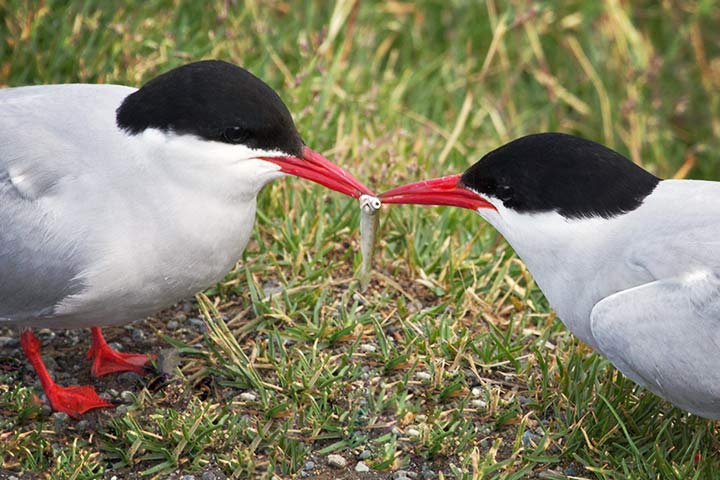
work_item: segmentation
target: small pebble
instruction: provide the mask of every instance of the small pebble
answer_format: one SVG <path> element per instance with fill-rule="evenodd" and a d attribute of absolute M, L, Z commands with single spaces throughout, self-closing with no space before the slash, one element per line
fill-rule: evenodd
<path fill-rule="evenodd" d="M 307 471 L 310 471 L 315 469 L 315 463 L 312 461 L 306 461 L 304 465 L 303 469 Z"/>
<path fill-rule="evenodd" d="M 364 305 L 366 302 L 366 300 L 360 295 L 356 293 L 355 292 L 352 296 L 352 299 L 360 305 Z"/>
<path fill-rule="evenodd" d="M 183 475 L 180 480 L 195 480 L 195 476 L 193 475 Z"/>
<path fill-rule="evenodd" d="M 86 420 L 81 420 L 76 423 L 75 427 L 78 432 L 82 432 L 86 430 L 88 426 L 89 422 Z"/>
<path fill-rule="evenodd" d="M 370 451 L 368 450 L 363 450 L 358 456 L 357 458 L 361 460 L 364 460 L 370 458 L 372 455 Z"/>
<path fill-rule="evenodd" d="M 475 387 L 471 389 L 472 396 L 476 397 L 480 397 L 481 396 L 483 392 L 481 388 L 479 387 Z"/>
<path fill-rule="evenodd" d="M 19 342 L 17 338 L 5 336 L 0 336 L 0 348 L 15 348 L 19 346 Z"/>
<path fill-rule="evenodd" d="M 418 371 L 420 372 L 416 372 L 415 376 L 421 380 L 426 381 L 428 381 L 432 379 L 432 375 L 428 373 L 423 371 Z"/>
<path fill-rule="evenodd" d="M 242 392 L 239 396 L 239 397 L 242 401 L 251 402 L 255 401 L 257 397 L 256 396 L 256 395 L 250 392 Z"/>
<path fill-rule="evenodd" d="M 537 446 L 541 438 L 541 437 L 529 430 L 526 430 L 522 436 L 522 443 L 524 447 L 528 448 L 532 447 Z"/>
<path fill-rule="evenodd" d="M 119 396 L 119 392 L 116 390 L 111 388 L 111 389 L 108 390 L 109 395 L 113 398 L 117 398 Z"/>
<path fill-rule="evenodd" d="M 566 476 L 579 476 L 581 473 L 579 469 L 575 463 L 570 463 L 566 468 L 564 472 Z"/>
<path fill-rule="evenodd" d="M 204 472 L 202 475 L 202 480 L 216 480 L 216 475 L 212 472 Z"/>
<path fill-rule="evenodd" d="M 42 329 L 37 332 L 37 336 L 42 340 L 43 344 L 49 343 L 50 342 L 54 339 L 56 338 L 56 334 L 53 330 L 47 329 Z"/>
<path fill-rule="evenodd" d="M 355 469 L 355 471 L 359 473 L 365 473 L 370 471 L 370 467 L 362 461 L 360 461 L 356 464 Z"/>
<path fill-rule="evenodd" d="M 274 282 L 267 282 L 262 286 L 265 297 L 269 297 L 281 294 L 284 290 L 282 286 Z"/>
<path fill-rule="evenodd" d="M 44 358 L 44 362 L 47 369 L 53 372 L 58 369 L 58 365 L 56 360 L 52 357 L 47 357 L 49 358 Z"/>
<path fill-rule="evenodd" d="M 175 320 L 171 320 L 167 322 L 166 327 L 169 331 L 174 331 L 178 329 L 179 327 L 179 322 Z"/>
<path fill-rule="evenodd" d="M 193 317 L 192 317 L 188 319 L 188 322 L 193 326 L 197 328 L 203 329 L 205 326 L 204 321 L 199 318 Z"/>
<path fill-rule="evenodd" d="M 58 424 L 64 423 L 65 422 L 69 419 L 69 415 L 67 413 L 63 412 L 54 412 L 52 415 L 53 420 Z"/>
<path fill-rule="evenodd" d="M 361 351 L 365 353 L 371 353 L 376 351 L 376 346 L 372 344 L 363 344 L 359 345 L 360 352 Z"/>
<path fill-rule="evenodd" d="M 173 375 L 175 371 L 179 365 L 181 360 L 180 355 L 177 349 L 173 348 L 166 348 L 161 351 L 158 355 L 157 362 L 157 368 L 161 373 L 169 375 Z"/>
<path fill-rule="evenodd" d="M 123 347 L 121 346 L 123 345 L 118 342 L 112 342 L 108 344 L 111 349 L 118 351 L 122 351 Z"/>
<path fill-rule="evenodd" d="M 413 428 L 408 428 L 407 430 L 406 428 L 406 433 L 409 437 L 413 438 L 417 438 L 420 436 L 420 432 L 417 429 Z"/>
<path fill-rule="evenodd" d="M 487 403 L 484 400 L 480 399 L 475 399 L 471 401 L 472 406 L 479 409 L 483 409 L 487 407 Z"/>
<path fill-rule="evenodd" d="M 340 455 L 334 454 L 330 454 L 327 458 L 327 462 L 329 466 L 336 468 L 345 468 L 347 464 L 347 460 Z"/>
<path fill-rule="evenodd" d="M 119 374 L 117 378 L 119 382 L 127 384 L 137 384 L 141 383 L 143 379 L 140 375 L 135 372 L 124 372 Z"/>
<path fill-rule="evenodd" d="M 120 398 L 126 403 L 133 403 L 135 399 L 135 397 L 133 393 L 129 391 L 126 390 L 120 393 Z"/>
<path fill-rule="evenodd" d="M 128 405 L 126 405 L 122 404 L 124 405 L 120 405 L 115 409 L 116 413 L 120 415 L 124 415 L 128 413 L 129 409 Z"/>
<path fill-rule="evenodd" d="M 132 332 L 132 339 L 137 342 L 140 342 L 145 340 L 146 336 L 144 331 L 139 329 L 133 329 Z"/>

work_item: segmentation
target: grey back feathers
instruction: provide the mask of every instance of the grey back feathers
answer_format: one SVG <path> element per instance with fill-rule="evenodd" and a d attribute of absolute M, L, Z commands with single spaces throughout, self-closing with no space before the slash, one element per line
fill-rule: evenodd
<path fill-rule="evenodd" d="M 52 207 L 57 188 L 75 181 L 97 164 L 97 139 L 105 127 L 113 130 L 113 119 L 104 117 L 101 113 L 109 111 L 134 89 L 115 86 L 59 85 L 55 86 L 29 87 L 0 90 L 0 221 L 0 319 L 18 319 L 50 315 L 61 300 L 83 290 L 78 278 L 83 264 L 78 247 L 83 238 L 83 225 L 77 224 L 58 229 L 58 225 L 70 221 L 59 216 L 61 212 Z M 105 135 L 107 147 L 112 145 L 114 137 Z M 56 231 L 71 232 L 70 236 L 58 237 Z M 94 104 L 95 110 L 84 108 L 88 104 Z M 92 206 L 80 200 L 80 204 L 87 208 Z"/>

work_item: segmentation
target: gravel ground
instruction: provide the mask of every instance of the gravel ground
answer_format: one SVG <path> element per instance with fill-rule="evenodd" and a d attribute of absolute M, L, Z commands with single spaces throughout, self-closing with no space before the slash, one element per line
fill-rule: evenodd
<path fill-rule="evenodd" d="M 187 397 L 182 390 L 188 387 L 173 378 L 172 373 L 177 366 L 182 367 L 186 361 L 157 334 L 160 333 L 192 345 L 202 341 L 205 325 L 191 302 L 184 302 L 162 312 L 155 316 L 123 326 L 103 328 L 103 332 L 108 343 L 119 351 L 151 353 L 159 358 L 145 377 L 129 372 L 95 378 L 90 375 L 90 362 L 85 359 L 91 337 L 88 329 L 59 330 L 39 329 L 34 331 L 42 343 L 42 356 L 53 378 L 61 385 L 92 385 L 100 395 L 116 404 L 116 409 L 98 409 L 87 412 L 77 422 L 61 412 L 52 412 L 47 404 L 43 405 L 43 412 L 53 420 L 47 426 L 55 431 L 56 436 L 72 438 L 81 434 L 98 430 L 114 416 L 125 415 L 128 405 L 144 386 L 154 393 L 164 388 L 167 393 L 167 402 L 173 403 L 173 390 L 176 402 L 173 406 L 180 408 Z M 316 452 L 326 445 L 318 443 L 295 478 L 312 479 L 380 479 L 405 480 L 437 478 L 436 470 L 441 471 L 447 467 L 440 458 L 435 464 L 429 464 L 420 459 L 399 470 L 384 472 L 374 471 L 363 461 L 370 457 L 370 451 L 360 447 L 351 452 L 344 451 L 340 454 L 321 454 Z M 34 371 L 25 358 L 19 344 L 19 331 L 2 327 L 0 331 L 0 368 L 12 375 L 14 381 L 34 386 L 39 398 L 45 402 L 41 387 Z M 221 480 L 227 478 L 217 467 L 209 466 L 190 475 L 179 472 L 159 477 L 174 480 Z M 37 477 L 0 469 L 0 480 L 23 480 Z M 118 480 L 148 478 L 125 471 L 120 475 L 111 471 L 103 478 Z M 231 396 L 236 395 L 251 400 L 252 392 L 226 392 Z M 371 353 L 376 347 L 372 344 L 364 344 L 360 349 Z M 225 316 L 231 316 L 234 309 L 230 308 Z"/>

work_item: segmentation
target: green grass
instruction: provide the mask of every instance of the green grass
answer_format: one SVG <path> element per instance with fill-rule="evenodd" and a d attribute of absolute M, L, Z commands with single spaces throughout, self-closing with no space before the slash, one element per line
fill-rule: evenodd
<path fill-rule="evenodd" d="M 59 426 L 34 403 L 18 351 L 0 354 L 0 450 L 4 470 L 67 479 L 140 475 L 148 478 L 213 469 L 226 475 L 294 478 L 311 457 L 320 465 L 328 452 L 342 453 L 354 465 L 356 453 L 369 451 L 368 465 L 385 475 L 399 467 L 419 472 L 424 463 L 441 478 L 519 478 L 712 479 L 720 468 L 716 424 L 683 413 L 634 385 L 572 337 L 553 314 L 528 272 L 496 232 L 472 213 L 448 208 L 384 207 L 375 279 L 368 293 L 359 292 L 352 278 L 359 264 L 357 203 L 296 178 L 275 182 L 261 193 L 254 238 L 234 272 L 194 304 L 207 320 L 207 333 L 195 343 L 166 331 L 164 338 L 183 354 L 178 375 L 159 389 L 151 382 L 134 387 L 135 401 L 119 413 L 103 413 L 82 432 L 72 424 Z M 401 182 L 462 171 L 485 152 L 524 133 L 551 130 L 581 135 L 611 146 L 658 175 L 717 179 L 720 163 L 720 12 L 714 1 L 632 2 L 419 1 L 247 2 L 134 1 L 38 2 L 0 0 L 0 86 L 74 82 L 112 82 L 136 85 L 186 61 L 215 57 L 241 64 L 276 88 L 288 105 L 307 144 L 331 157 L 379 192 Z"/>

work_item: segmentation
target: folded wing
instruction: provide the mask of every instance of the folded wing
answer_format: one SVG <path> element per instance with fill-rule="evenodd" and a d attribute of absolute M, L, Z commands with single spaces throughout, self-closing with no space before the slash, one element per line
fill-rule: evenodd
<path fill-rule="evenodd" d="M 712 270 L 699 270 L 680 276 L 656 281 L 617 293 L 598 302 L 593 309 L 591 316 L 592 332 L 602 352 L 626 376 L 680 407 L 699 415 L 710 418 L 720 418 L 720 276 Z"/>
<path fill-rule="evenodd" d="M 52 315 L 54 308 L 65 298 L 81 291 L 83 286 L 78 279 L 83 268 L 82 255 L 77 245 L 84 234 L 84 226 L 72 223 L 66 208 L 82 196 L 81 182 L 75 182 L 83 173 L 109 160 L 101 155 L 97 129 L 114 127 L 114 110 L 123 97 L 134 90 L 125 87 L 81 85 L 57 85 L 52 86 L 25 87 L 0 90 L 0 324 L 21 324 L 28 319 Z"/>

